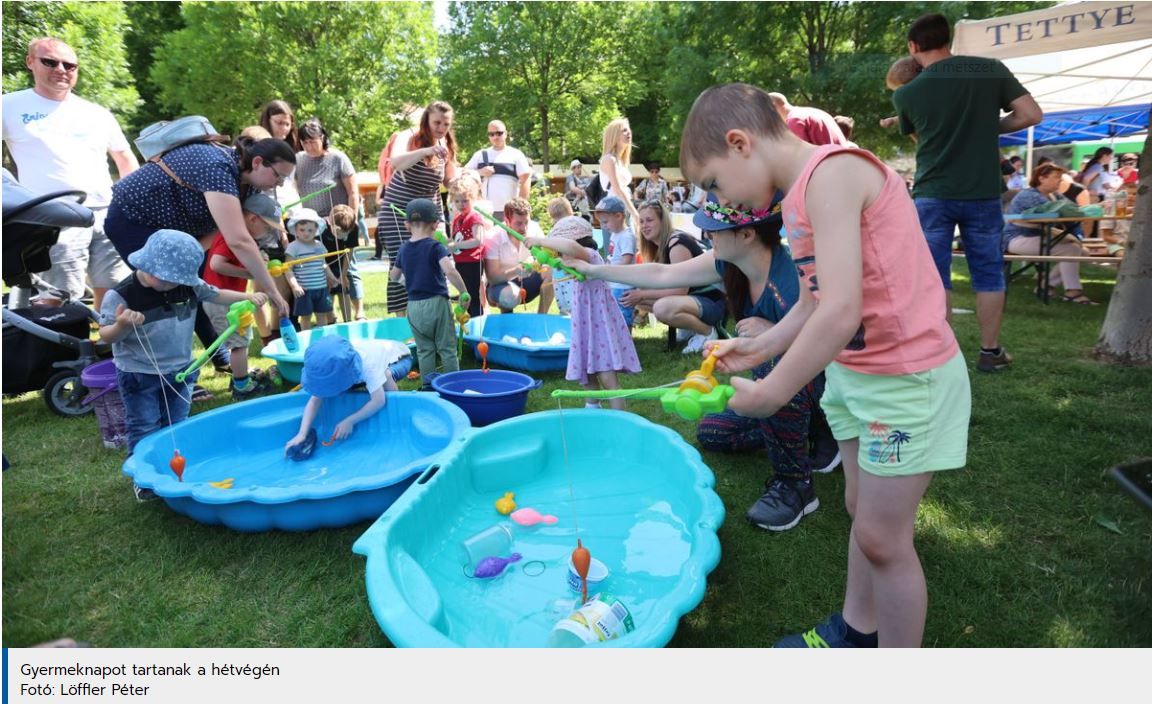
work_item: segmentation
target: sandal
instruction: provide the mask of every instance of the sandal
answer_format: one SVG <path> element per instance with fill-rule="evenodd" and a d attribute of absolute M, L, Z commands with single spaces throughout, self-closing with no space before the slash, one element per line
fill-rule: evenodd
<path fill-rule="evenodd" d="M 1061 296 L 1061 300 L 1065 302 L 1079 304 L 1077 305 L 1096 306 L 1100 305 L 1098 302 L 1094 301 L 1082 293 L 1075 296 L 1071 296 L 1065 295 Z"/>

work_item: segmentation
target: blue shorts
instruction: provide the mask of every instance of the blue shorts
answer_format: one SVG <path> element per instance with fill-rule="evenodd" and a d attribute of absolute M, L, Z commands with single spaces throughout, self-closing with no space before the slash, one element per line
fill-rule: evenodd
<path fill-rule="evenodd" d="M 293 314 L 297 316 L 309 316 L 315 313 L 330 313 L 333 309 L 331 296 L 326 288 L 319 289 L 304 289 L 304 295 L 296 299 L 293 308 Z"/>
<path fill-rule="evenodd" d="M 613 297 L 616 301 L 620 310 L 629 329 L 633 328 L 634 316 L 634 308 L 626 306 L 620 302 L 620 298 L 633 288 L 612 288 L 611 291 Z"/>
<path fill-rule="evenodd" d="M 355 256 L 354 250 L 348 258 L 340 257 L 335 261 L 330 264 L 330 269 L 339 282 L 341 265 L 345 268 L 349 285 L 349 297 L 354 300 L 362 300 L 364 296 L 362 280 L 357 267 Z M 342 286 L 339 283 L 330 291 L 334 294 L 343 294 Z"/>
<path fill-rule="evenodd" d="M 971 279 L 972 290 L 976 292 L 999 292 L 1005 290 L 1002 235 L 1004 224 L 1000 199 L 954 200 L 931 198 L 915 198 L 915 202 L 921 226 L 945 288 L 951 289 L 952 242 L 955 230 L 958 226 Z"/>
<path fill-rule="evenodd" d="M 727 308 L 725 300 L 699 295 L 691 295 L 690 297 L 695 300 L 698 310 L 698 316 L 703 323 L 714 327 L 718 326 L 724 319 L 727 312 Z"/>

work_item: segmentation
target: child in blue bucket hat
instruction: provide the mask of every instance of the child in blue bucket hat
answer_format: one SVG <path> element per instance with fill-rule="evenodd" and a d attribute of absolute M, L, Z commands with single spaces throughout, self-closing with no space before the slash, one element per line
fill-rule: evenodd
<path fill-rule="evenodd" d="M 368 339 L 352 341 L 335 334 L 328 334 L 313 340 L 305 351 L 301 383 L 303 390 L 312 396 L 306 404 L 298 433 L 285 444 L 285 454 L 295 460 L 307 459 L 315 448 L 316 432 L 313 425 L 325 399 L 337 396 L 349 390 L 356 384 L 364 383 L 370 399 L 359 409 L 336 424 L 331 438 L 335 440 L 344 439 L 352 433 L 357 423 L 373 415 L 387 404 L 386 392 L 398 391 L 396 380 L 406 376 L 411 369 L 411 353 L 407 346 L 397 341 Z"/>
<path fill-rule="evenodd" d="M 174 377 L 191 362 L 193 331 L 197 307 L 200 301 L 228 304 L 246 300 L 260 306 L 268 301 L 265 294 L 221 290 L 204 282 L 198 275 L 205 254 L 198 241 L 188 233 L 164 228 L 150 236 L 143 247 L 128 256 L 128 262 L 135 272 L 106 294 L 100 309 L 100 338 L 112 344 L 119 390 L 125 409 L 125 420 L 130 451 L 144 435 L 182 420 L 188 416 L 195 373 L 180 383 Z"/>

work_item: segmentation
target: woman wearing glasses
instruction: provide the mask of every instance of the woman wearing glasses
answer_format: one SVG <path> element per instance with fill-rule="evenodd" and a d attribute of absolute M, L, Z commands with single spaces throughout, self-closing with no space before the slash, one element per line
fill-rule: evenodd
<path fill-rule="evenodd" d="M 405 226 L 404 218 L 396 213 L 393 206 L 405 213 L 410 201 L 417 198 L 430 199 L 436 204 L 440 219 L 443 219 L 439 191 L 441 184 L 445 185 L 456 176 L 457 147 L 453 129 L 454 109 L 445 101 L 433 101 L 424 111 L 419 126 L 407 141 L 400 139 L 394 144 L 390 158 L 394 174 L 385 191 L 378 213 L 378 228 L 382 233 L 389 260 L 394 263 L 401 245 L 411 237 Z M 407 294 L 403 284 L 389 282 L 387 290 L 387 308 L 389 313 L 405 315 L 407 306 Z"/>
<path fill-rule="evenodd" d="M 106 222 L 107 235 L 123 258 L 140 249 L 155 231 L 163 229 L 180 230 L 200 239 L 207 247 L 216 231 L 220 232 L 239 261 L 252 275 L 256 286 L 267 295 L 282 317 L 289 314 L 289 305 L 277 289 L 255 241 L 248 232 L 241 206 L 242 201 L 250 192 L 270 190 L 291 176 L 297 158 L 290 145 L 279 139 L 250 140 L 242 138 L 231 148 L 209 143 L 192 143 L 170 150 L 158 161 L 150 161 L 115 184 Z"/>

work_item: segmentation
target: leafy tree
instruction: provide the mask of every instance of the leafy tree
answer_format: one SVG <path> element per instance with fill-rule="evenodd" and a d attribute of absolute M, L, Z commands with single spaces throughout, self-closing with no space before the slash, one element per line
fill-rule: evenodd
<path fill-rule="evenodd" d="M 164 36 L 183 27 L 183 21 L 179 2 L 129 2 L 124 5 L 132 28 L 124 38 L 126 52 L 142 103 L 130 128 L 133 134 L 138 133 L 141 128 L 160 120 L 167 119 L 169 115 L 156 100 L 161 88 L 152 81 L 150 74 L 153 63 L 153 50 L 162 43 Z"/>
<path fill-rule="evenodd" d="M 123 124 L 131 119 L 140 102 L 128 64 L 123 39 L 128 30 L 128 22 L 122 2 L 34 2 L 15 0 L 3 3 L 3 92 L 10 92 L 31 87 L 32 77 L 25 65 L 28 43 L 37 37 L 50 36 L 62 39 L 76 51 L 81 66 L 75 90 L 77 94 L 111 110 Z"/>
<path fill-rule="evenodd" d="M 359 169 L 374 164 L 390 133 L 401 125 L 401 106 L 407 102 L 424 103 L 437 94 L 434 72 L 437 43 L 430 3 L 320 2 L 184 2 L 181 7 L 184 28 L 167 35 L 155 53 L 151 81 L 160 88 L 159 101 L 169 114 L 201 114 L 211 119 L 216 129 L 233 134 L 256 121 L 265 102 L 283 98 L 294 107 L 300 120 L 317 115 L 328 129 L 333 146 L 346 152 Z"/>
<path fill-rule="evenodd" d="M 566 2 L 453 2 L 449 8 L 452 26 L 446 39 L 443 79 L 444 90 L 458 113 L 458 135 L 469 150 L 487 145 L 485 129 L 490 119 L 502 119 L 527 154 L 541 158 L 546 171 L 553 160 L 554 142 L 566 156 L 599 157 L 602 128 L 620 113 L 620 104 L 637 94 L 638 79 L 631 61 L 637 50 L 632 32 L 638 10 L 628 3 Z"/>

